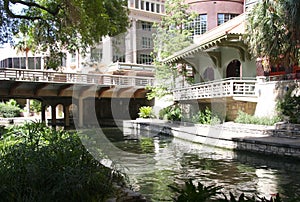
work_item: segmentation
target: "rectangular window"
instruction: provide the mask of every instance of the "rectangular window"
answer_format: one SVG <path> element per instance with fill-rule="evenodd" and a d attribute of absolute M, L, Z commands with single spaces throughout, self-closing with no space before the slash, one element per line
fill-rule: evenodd
<path fill-rule="evenodd" d="M 189 28 L 193 30 L 192 35 L 200 35 L 206 32 L 207 30 L 207 14 L 201 14 L 199 15 L 198 15 L 190 25 L 188 25 Z"/>
<path fill-rule="evenodd" d="M 161 13 L 165 13 L 165 9 L 164 5 L 161 5 Z"/>
<path fill-rule="evenodd" d="M 138 57 L 138 63 L 141 64 L 148 64 L 148 65 L 152 64 L 153 60 L 151 56 L 152 55 L 146 54 L 140 54 Z"/>
<path fill-rule="evenodd" d="M 159 13 L 160 13 L 160 4 L 156 4 L 156 12 Z"/>
<path fill-rule="evenodd" d="M 75 63 L 76 61 L 76 53 L 74 52 L 72 53 L 71 54 L 71 63 Z"/>
<path fill-rule="evenodd" d="M 101 62 L 102 58 L 102 49 L 98 48 L 91 48 L 90 60 L 93 62 Z"/>
<path fill-rule="evenodd" d="M 20 68 L 22 69 L 26 69 L 26 57 L 21 57 L 23 58 L 19 58 L 21 59 L 20 64 Z"/>
<path fill-rule="evenodd" d="M 152 40 L 151 38 L 147 37 L 142 37 L 142 48 L 148 48 L 146 49 L 152 48 L 151 44 Z"/>
<path fill-rule="evenodd" d="M 146 2 L 146 11 L 150 11 L 150 3 L 148 2 Z"/>
<path fill-rule="evenodd" d="M 143 21 L 141 22 L 142 26 L 142 30 L 149 31 L 151 31 L 152 25 L 152 23 Z"/>
<path fill-rule="evenodd" d="M 140 3 L 140 0 L 135 0 L 135 8 L 137 9 L 141 8 L 139 7 Z"/>
<path fill-rule="evenodd" d="M 134 9 L 134 1 L 136 0 L 130 0 L 130 7 L 133 7 Z"/>
<path fill-rule="evenodd" d="M 237 16 L 239 15 L 237 14 L 232 14 L 226 13 L 228 14 L 220 13 L 219 13 L 217 17 L 218 17 L 218 23 L 217 21 L 218 26 L 232 19 Z"/>
<path fill-rule="evenodd" d="M 153 3 L 151 3 L 151 12 L 155 12 L 155 4 Z"/>
<path fill-rule="evenodd" d="M 207 14 L 202 14 L 200 15 L 201 29 L 200 34 L 202 34 L 206 32 L 207 30 Z"/>
<path fill-rule="evenodd" d="M 144 1 L 140 1 L 140 9 L 142 10 L 146 9 L 144 7 Z"/>
<path fill-rule="evenodd" d="M 113 62 L 125 62 L 125 56 L 124 55 L 120 55 L 114 54 L 113 57 Z"/>

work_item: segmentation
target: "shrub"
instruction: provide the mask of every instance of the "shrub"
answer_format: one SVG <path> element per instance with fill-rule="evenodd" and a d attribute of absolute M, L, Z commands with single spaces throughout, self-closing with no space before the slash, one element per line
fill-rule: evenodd
<path fill-rule="evenodd" d="M 187 202 L 191 201 L 196 202 L 214 202 L 212 201 L 219 202 L 282 202 L 284 201 L 280 196 L 278 193 L 274 196 L 270 197 L 270 199 L 268 199 L 264 197 L 257 197 L 253 196 L 251 197 L 247 197 L 243 192 L 239 197 L 235 197 L 231 192 L 229 193 L 230 197 L 229 198 L 221 191 L 222 187 L 217 185 L 205 186 L 200 182 L 196 185 L 195 186 L 190 178 L 189 180 L 185 182 L 185 186 L 183 188 L 170 185 L 169 186 L 173 191 L 177 193 L 177 195 L 174 199 L 175 202 Z M 287 201 L 291 202 L 294 202 L 299 201 L 299 198 L 295 198 Z M 221 198 L 217 196 L 221 194 L 222 194 L 224 198 Z"/>
<path fill-rule="evenodd" d="M 151 106 L 142 106 L 144 107 L 140 107 L 139 112 L 139 114 L 138 112 L 140 118 L 154 118 L 155 116 L 153 110 Z"/>
<path fill-rule="evenodd" d="M 277 103 L 277 109 L 279 112 L 281 118 L 284 119 L 285 117 L 283 116 L 286 116 L 287 117 L 289 122 L 292 123 L 296 123 L 296 124 L 300 123 L 299 110 L 300 112 L 300 97 L 297 97 L 293 92 L 295 91 L 295 87 L 291 87 L 285 95 L 283 99 L 279 100 Z"/>
<path fill-rule="evenodd" d="M 169 106 L 160 110 L 159 113 L 159 118 L 162 119 L 174 121 L 181 121 L 182 117 L 183 117 L 181 109 L 179 105 L 178 104 L 174 104 L 174 105 Z"/>
<path fill-rule="evenodd" d="M 196 123 L 205 124 L 210 124 L 212 125 L 221 123 L 221 121 L 218 117 L 218 116 L 213 114 L 210 110 L 210 109 L 206 107 L 207 108 L 203 111 L 200 111 L 195 115 L 192 117 L 192 121 Z"/>
<path fill-rule="evenodd" d="M 0 117 L 9 118 L 16 117 L 20 115 L 21 109 L 18 105 L 16 101 L 12 99 L 10 99 L 10 100 L 4 103 L 2 101 L 0 104 Z"/>
<path fill-rule="evenodd" d="M 41 123 L 27 123 L 22 126 L 16 126 L 10 129 L 0 140 L 0 197 L 2 201 L 103 201 L 114 191 L 112 187 L 112 182 L 122 179 L 117 173 L 99 163 L 83 146 L 77 133 L 73 133 L 62 131 L 56 131 L 47 127 Z"/>
<path fill-rule="evenodd" d="M 41 112 L 41 102 L 37 100 L 30 100 L 30 110 L 33 112 L 37 112 L 35 113 L 40 112 Z"/>
<path fill-rule="evenodd" d="M 215 185 L 209 186 L 207 187 L 202 184 L 199 181 L 196 187 L 190 178 L 189 180 L 185 182 L 185 186 L 183 188 L 179 188 L 169 185 L 170 188 L 177 193 L 178 196 L 173 200 L 177 202 L 197 201 L 201 202 L 210 201 L 209 199 L 210 199 L 220 193 L 222 193 L 218 191 L 223 187 L 217 186 L 213 186 Z"/>
<path fill-rule="evenodd" d="M 278 116 L 270 117 L 258 117 L 250 115 L 242 111 L 239 111 L 238 114 L 237 118 L 235 120 L 236 123 L 250 124 L 265 125 L 273 125 L 281 120 L 280 119 Z"/>

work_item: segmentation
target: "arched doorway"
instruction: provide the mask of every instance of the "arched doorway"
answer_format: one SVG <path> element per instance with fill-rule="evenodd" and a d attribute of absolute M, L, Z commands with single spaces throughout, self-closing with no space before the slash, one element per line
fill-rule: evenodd
<path fill-rule="evenodd" d="M 239 77 L 242 75 L 240 74 L 241 62 L 238 60 L 232 60 L 228 65 L 226 71 L 226 78 L 233 77 Z"/>

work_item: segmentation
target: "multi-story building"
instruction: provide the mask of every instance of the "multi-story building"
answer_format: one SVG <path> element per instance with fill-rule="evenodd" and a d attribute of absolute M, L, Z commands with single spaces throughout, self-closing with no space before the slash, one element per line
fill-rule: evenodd
<path fill-rule="evenodd" d="M 207 31 L 208 31 L 218 26 L 239 15 L 243 13 L 244 9 L 244 0 L 186 0 L 185 2 L 190 5 L 190 9 L 196 12 L 198 15 L 194 21 L 194 35 L 200 35 Z"/>
<path fill-rule="evenodd" d="M 152 24 L 160 21 L 165 12 L 164 0 L 128 0 L 130 26 L 127 32 L 114 37 L 104 37 L 100 43 L 90 48 L 89 53 L 86 57 L 81 57 L 80 53 L 74 53 L 67 56 L 67 66 L 73 69 L 77 69 L 83 72 L 97 71 L 101 72 L 119 74 L 133 74 L 138 75 L 138 69 L 148 73 L 153 72 L 151 52 L 153 51 L 153 34 L 155 31 Z"/>

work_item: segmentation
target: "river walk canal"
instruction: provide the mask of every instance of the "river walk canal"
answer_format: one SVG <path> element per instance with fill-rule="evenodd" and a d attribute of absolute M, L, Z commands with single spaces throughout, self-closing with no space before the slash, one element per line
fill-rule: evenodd
<path fill-rule="evenodd" d="M 133 189 L 141 193 L 151 201 L 172 201 L 172 196 L 175 196 L 167 185 L 175 185 L 183 184 L 187 179 L 191 178 L 206 185 L 211 185 L 216 184 L 224 187 L 222 191 L 229 195 L 230 191 L 236 196 L 244 193 L 249 196 L 257 195 L 268 197 L 276 193 L 280 193 L 283 198 L 294 198 L 300 191 L 300 159 L 286 158 L 281 156 L 263 155 L 222 149 L 189 142 L 168 136 L 143 137 L 142 135 L 139 139 L 124 139 L 122 131 L 115 128 L 108 128 L 103 130 L 106 136 L 113 144 L 116 150 L 110 149 L 109 158 L 116 162 L 128 175 Z"/>

